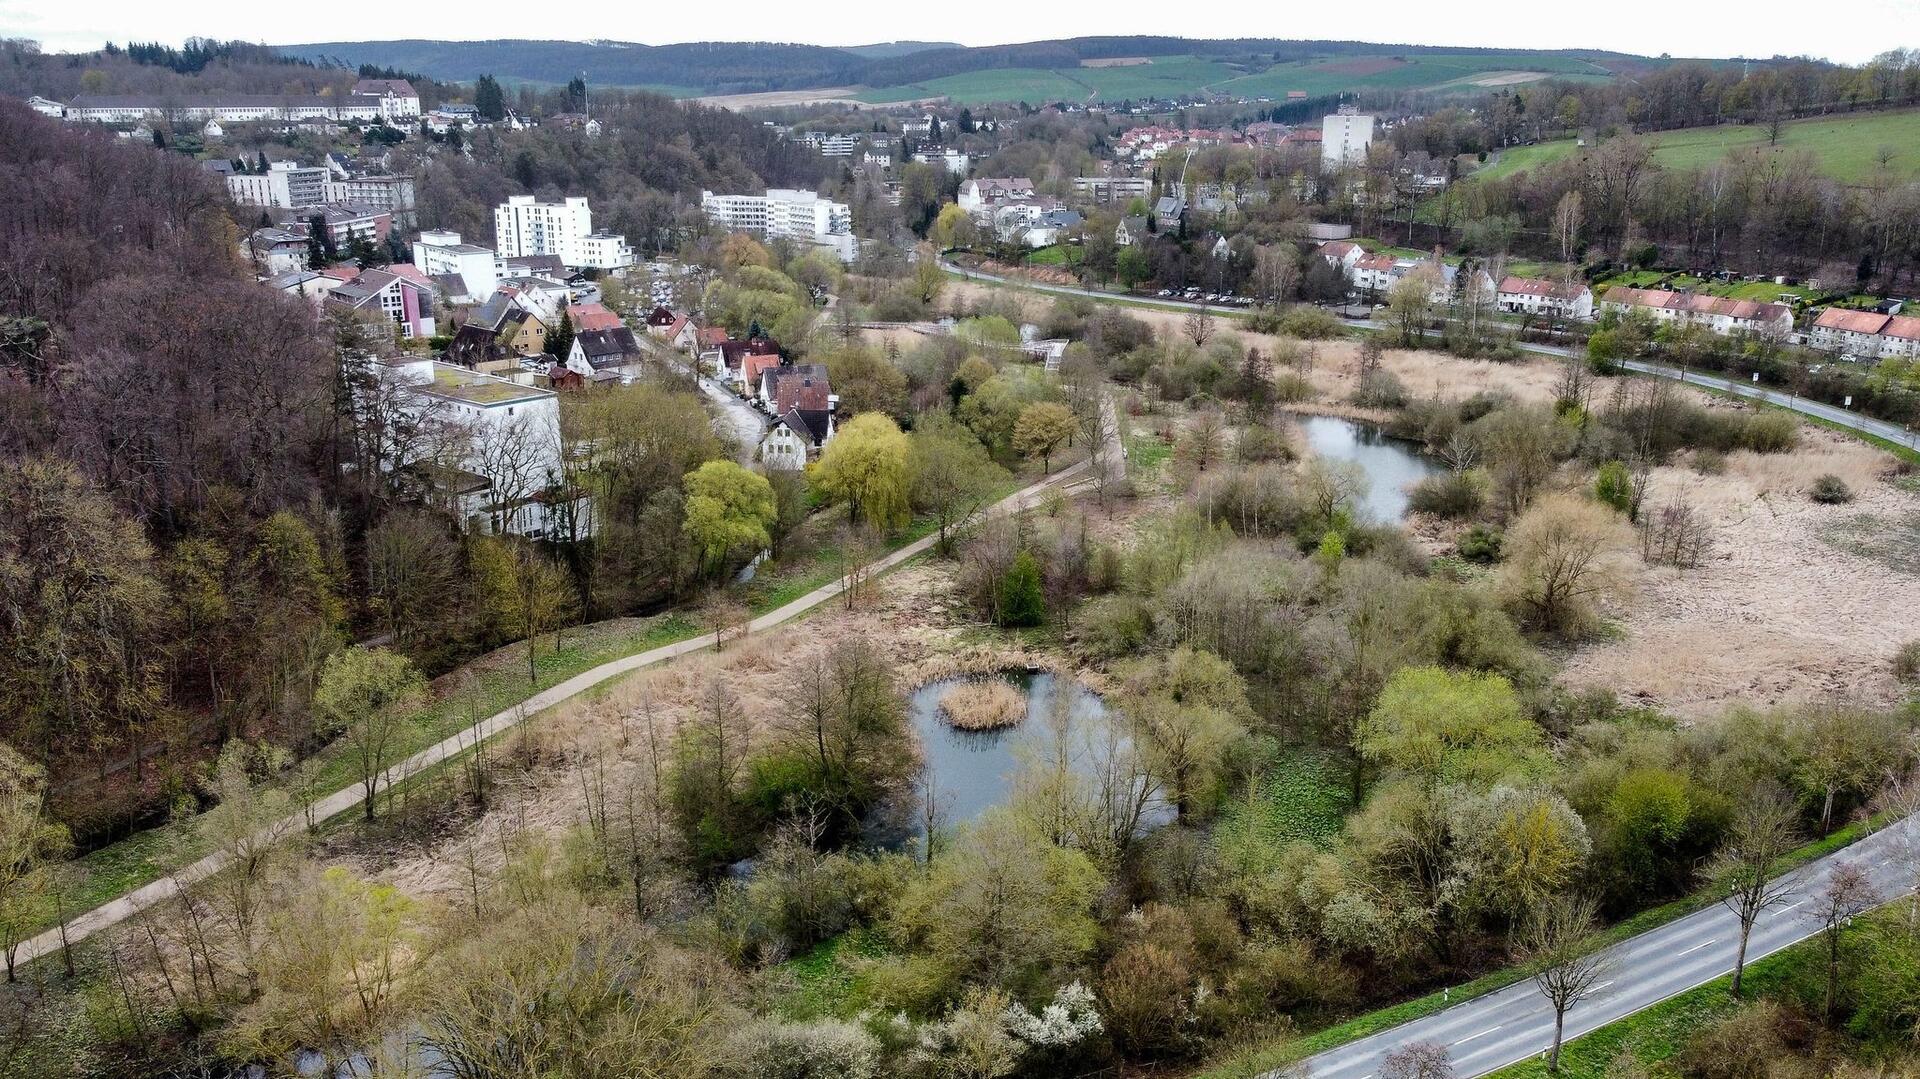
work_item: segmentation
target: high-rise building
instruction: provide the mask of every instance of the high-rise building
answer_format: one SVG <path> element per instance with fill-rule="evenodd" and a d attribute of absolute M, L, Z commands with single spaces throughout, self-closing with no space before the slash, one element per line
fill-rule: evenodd
<path fill-rule="evenodd" d="M 326 190 L 328 170 L 321 166 L 303 167 L 293 162 L 272 162 L 265 174 L 229 174 L 225 178 L 230 198 L 243 205 L 276 208 L 300 208 L 320 205 L 328 201 Z"/>
<path fill-rule="evenodd" d="M 1330 170 L 1364 162 L 1374 134 L 1375 117 L 1368 114 L 1360 114 L 1353 106 L 1340 106 L 1336 112 L 1324 117 L 1322 129 L 1322 153 L 1324 166 Z"/>
<path fill-rule="evenodd" d="M 569 197 L 558 203 L 543 203 L 530 196 L 512 196 L 496 209 L 496 247 L 501 258 L 548 255 L 558 256 L 567 267 L 578 269 L 617 270 L 633 266 L 635 257 L 623 236 L 594 231 L 587 197 Z"/>
<path fill-rule="evenodd" d="M 708 218 L 725 229 L 753 232 L 770 239 L 784 238 L 829 248 L 844 261 L 852 261 L 858 249 L 851 231 L 851 213 L 848 205 L 821 198 L 814 190 L 769 189 L 762 195 L 720 195 L 703 190 L 701 205 Z"/>

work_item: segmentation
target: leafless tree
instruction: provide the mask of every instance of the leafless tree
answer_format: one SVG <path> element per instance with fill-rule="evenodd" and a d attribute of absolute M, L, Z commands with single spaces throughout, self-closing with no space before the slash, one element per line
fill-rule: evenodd
<path fill-rule="evenodd" d="M 1183 332 L 1197 347 L 1202 346 L 1213 336 L 1216 328 L 1216 321 L 1210 310 L 1204 305 L 1189 312 L 1183 323 Z"/>
<path fill-rule="evenodd" d="M 1448 1048 L 1438 1042 L 1413 1042 L 1396 1048 L 1383 1056 L 1377 1079 L 1454 1079 L 1455 1071 Z"/>
<path fill-rule="evenodd" d="M 1830 1027 L 1837 1015 L 1839 983 L 1844 956 L 1842 936 L 1855 917 L 1870 910 L 1881 902 L 1877 890 L 1863 868 L 1853 861 L 1843 861 L 1833 867 L 1807 915 L 1816 925 L 1823 944 L 1827 965 L 1823 1015 Z"/>
<path fill-rule="evenodd" d="M 1561 898 L 1551 901 L 1535 913 L 1520 936 L 1520 949 L 1526 960 L 1534 983 L 1555 1013 L 1554 1037 L 1548 1060 L 1549 1074 L 1558 1074 L 1567 1011 L 1597 991 L 1612 966 L 1606 952 L 1591 948 L 1587 939 L 1595 924 L 1596 906 L 1589 898 Z"/>
<path fill-rule="evenodd" d="M 1638 524 L 1643 559 L 1649 563 L 1670 565 L 1680 568 L 1696 568 L 1710 553 L 1713 543 L 1712 531 L 1702 514 L 1686 503 L 1675 499 L 1650 515 L 1644 515 Z"/>
<path fill-rule="evenodd" d="M 1741 994 L 1748 946 L 1753 926 L 1763 912 L 1783 902 L 1793 892 L 1794 884 L 1778 874 L 1778 861 L 1793 849 L 1798 840 L 1795 810 L 1782 792 L 1772 785 L 1763 785 L 1750 792 L 1738 808 L 1729 835 L 1712 864 L 1710 874 L 1721 894 L 1721 901 L 1739 921 L 1739 941 L 1730 989 L 1736 998 Z"/>

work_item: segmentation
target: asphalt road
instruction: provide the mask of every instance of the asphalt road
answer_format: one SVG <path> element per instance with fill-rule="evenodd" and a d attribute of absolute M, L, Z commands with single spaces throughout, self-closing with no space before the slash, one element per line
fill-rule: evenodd
<path fill-rule="evenodd" d="M 382 786 L 389 787 L 503 732 L 526 719 L 597 686 L 635 670 L 709 648 L 712 640 L 703 635 L 618 659 L 590 669 L 538 693 L 401 761 L 383 773 Z M 76 943 L 177 895 L 182 887 L 216 874 L 229 864 L 225 855 L 215 853 L 73 918 L 67 926 L 67 940 Z M 272 842 L 305 826 L 310 818 L 315 824 L 359 808 L 362 790 L 357 783 L 323 797 L 258 833 Z M 1038 504 L 1048 488 L 1071 488 L 1089 464 L 1083 460 L 982 510 L 974 519 L 1009 514 Z M 772 629 L 839 596 L 844 589 L 843 579 L 838 579 L 748 623 L 749 634 Z M 52 928 L 21 943 L 17 959 L 20 966 L 60 949 L 60 930 Z M 912 542 L 870 564 L 876 573 L 896 566 L 932 548 L 939 536 L 935 533 Z"/>
<path fill-rule="evenodd" d="M 1646 361 L 1622 360 L 1617 365 L 1635 372 L 1663 377 L 1781 407 L 1912 448 L 1920 449 L 1920 432 L 1834 406 L 1790 395 L 1758 385 Z M 1199 304 L 1172 298 L 1122 296 L 1106 291 L 1026 281 L 1013 281 L 1001 276 L 968 269 L 942 258 L 941 267 L 964 278 L 1061 295 L 1089 298 L 1099 302 L 1154 307 L 1171 310 L 1205 309 L 1228 314 L 1237 309 Z M 1567 356 L 1570 350 L 1556 346 L 1520 343 L 1519 348 L 1542 355 Z"/>
<path fill-rule="evenodd" d="M 1533 982 L 1529 980 L 1312 1057 L 1307 1062 L 1311 1079 L 1372 1079 L 1387 1052 L 1409 1043 L 1432 1042 L 1447 1046 L 1460 1077 L 1479 1076 L 1542 1054 L 1551 1046 L 1554 1014 Z M 1730 974 L 1738 945 L 1738 921 L 1729 909 L 1718 904 L 1608 948 L 1610 963 L 1596 994 L 1568 1011 L 1566 1034 L 1568 1041 L 1680 993 Z M 1911 817 L 1785 876 L 1795 885 L 1783 902 L 1763 913 L 1752 929 L 1748 963 L 1814 935 L 1819 928 L 1810 916 L 1820 891 L 1835 866 L 1853 862 L 1866 870 L 1884 902 L 1906 895 L 1916 884 L 1912 871 L 1901 868 L 1901 845 L 1920 843 L 1920 820 Z"/>
<path fill-rule="evenodd" d="M 767 418 L 743 399 L 706 376 L 698 380 L 703 393 L 716 404 L 721 414 L 721 420 L 726 425 L 738 447 L 742 464 L 750 465 L 768 426 Z"/>

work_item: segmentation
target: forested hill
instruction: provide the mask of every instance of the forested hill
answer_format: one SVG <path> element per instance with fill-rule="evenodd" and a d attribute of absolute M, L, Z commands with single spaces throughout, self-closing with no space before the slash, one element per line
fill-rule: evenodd
<path fill-rule="evenodd" d="M 788 44 L 710 42 L 655 46 L 609 41 L 580 42 L 513 40 L 469 41 L 412 40 L 300 44 L 282 47 L 289 56 L 352 66 L 367 63 L 420 72 L 442 80 L 469 80 L 481 73 L 534 82 L 560 83 L 579 74 L 598 85 L 655 87 L 682 93 L 738 93 L 854 85 L 889 87 L 968 72 L 1009 68 L 1068 69 L 1089 61 L 1158 56 L 1199 56 L 1237 65 L 1248 74 L 1276 64 L 1384 55 L 1414 59 L 1435 55 L 1482 56 L 1502 67 L 1560 72 L 1575 62 L 1589 75 L 1634 74 L 1657 69 L 1669 61 L 1589 50 L 1499 50 L 1330 41 L 1265 39 L 1200 40 L 1161 36 L 1106 36 L 980 47 L 910 42 L 843 48 Z"/>

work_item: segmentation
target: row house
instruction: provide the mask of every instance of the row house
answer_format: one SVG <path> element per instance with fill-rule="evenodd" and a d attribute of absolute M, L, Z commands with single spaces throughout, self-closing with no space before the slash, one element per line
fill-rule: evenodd
<path fill-rule="evenodd" d="M 1607 290 L 1600 298 L 1601 308 L 1623 314 L 1638 311 L 1648 312 L 1658 324 L 1700 325 L 1717 334 L 1749 333 L 1783 338 L 1793 330 L 1792 311 L 1784 305 L 1654 289 L 1615 287 Z"/>
<path fill-rule="evenodd" d="M 1821 312 L 1809 328 L 1806 339 L 1811 347 L 1857 359 L 1920 358 L 1920 318 L 1876 312 L 1829 307 Z"/>
<path fill-rule="evenodd" d="M 1496 301 L 1501 310 L 1511 313 L 1586 321 L 1591 319 L 1593 312 L 1593 293 L 1584 283 L 1558 282 L 1545 279 L 1509 276 L 1502 279 L 1496 294 Z"/>

